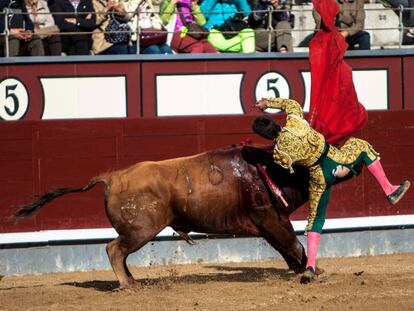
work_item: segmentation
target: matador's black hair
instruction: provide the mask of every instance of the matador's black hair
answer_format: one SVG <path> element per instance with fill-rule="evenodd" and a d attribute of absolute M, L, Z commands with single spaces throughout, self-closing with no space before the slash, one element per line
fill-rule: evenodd
<path fill-rule="evenodd" d="M 279 134 L 281 127 L 273 120 L 271 116 L 267 115 L 262 115 L 255 118 L 252 124 L 252 128 L 254 132 L 266 139 L 270 140 L 274 140 Z"/>

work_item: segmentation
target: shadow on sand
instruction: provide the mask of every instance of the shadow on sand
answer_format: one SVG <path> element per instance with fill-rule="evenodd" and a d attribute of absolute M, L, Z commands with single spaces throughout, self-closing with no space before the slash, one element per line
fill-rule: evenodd
<path fill-rule="evenodd" d="M 262 282 L 273 279 L 289 280 L 296 277 L 295 273 L 287 269 L 269 268 L 245 267 L 231 267 L 210 265 L 205 268 L 217 270 L 217 273 L 196 274 L 184 275 L 179 275 L 177 271 L 173 268 L 168 271 L 169 275 L 156 278 L 149 278 L 137 279 L 141 285 L 137 288 L 160 287 L 170 288 L 174 284 L 203 284 L 211 282 Z M 104 291 L 104 292 L 117 290 L 119 286 L 118 281 L 110 281 L 94 280 L 95 281 L 61 283 L 60 285 L 73 286 L 83 288 L 92 288 L 98 291 Z"/>

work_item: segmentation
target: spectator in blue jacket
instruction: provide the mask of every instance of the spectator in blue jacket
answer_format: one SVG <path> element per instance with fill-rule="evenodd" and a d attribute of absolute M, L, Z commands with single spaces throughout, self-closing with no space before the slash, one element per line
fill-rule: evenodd
<path fill-rule="evenodd" d="M 8 11 L 8 28 L 10 32 L 10 36 L 8 37 L 9 47 L 9 55 L 10 57 L 26 55 L 31 56 L 44 56 L 44 50 L 42 41 L 39 36 L 34 34 L 34 26 L 31 20 L 27 14 L 26 6 L 23 0 L 0 0 L 0 24 L 0 32 L 4 33 L 5 29 L 4 18 L 6 8 Z M 5 46 L 6 40 L 4 34 L 0 38 L 0 46 L 2 50 L 2 54 L 6 55 L 7 51 Z"/>
<path fill-rule="evenodd" d="M 206 23 L 204 27 L 211 31 L 208 39 L 217 50 L 221 52 L 232 52 L 251 53 L 255 52 L 255 37 L 253 29 L 250 28 L 247 22 L 245 22 L 245 27 L 241 27 L 238 33 L 234 33 L 233 35 L 223 35 L 224 31 L 222 28 L 226 22 L 240 16 L 246 20 L 251 12 L 251 8 L 246 0 L 203 0 L 200 6 L 202 12 L 206 19 Z M 243 23 L 244 21 L 238 20 L 234 23 Z"/>
<path fill-rule="evenodd" d="M 246 0 L 203 0 L 200 6 L 201 10 L 203 13 L 207 20 L 206 24 L 204 26 L 205 28 L 210 29 L 214 27 L 219 27 L 223 25 L 225 21 L 233 17 L 237 12 L 241 12 L 244 17 L 248 17 L 251 12 L 251 8 Z"/>

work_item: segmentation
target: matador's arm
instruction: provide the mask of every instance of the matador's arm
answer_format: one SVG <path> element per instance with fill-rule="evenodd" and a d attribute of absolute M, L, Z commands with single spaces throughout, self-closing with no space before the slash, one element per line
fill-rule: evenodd
<path fill-rule="evenodd" d="M 301 118 L 303 118 L 303 111 L 300 105 L 297 101 L 291 99 L 277 98 L 270 98 L 268 99 L 267 100 L 267 108 L 273 108 L 280 109 L 285 111 L 287 115 L 295 115 Z"/>

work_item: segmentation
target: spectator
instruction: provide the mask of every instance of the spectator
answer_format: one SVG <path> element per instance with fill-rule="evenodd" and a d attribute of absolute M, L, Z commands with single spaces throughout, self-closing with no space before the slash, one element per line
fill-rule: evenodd
<path fill-rule="evenodd" d="M 251 53 L 255 52 L 255 38 L 253 29 L 249 28 L 248 23 L 238 17 L 247 18 L 251 12 L 251 8 L 246 0 L 203 0 L 201 7 L 201 11 L 205 14 L 207 21 L 205 27 L 210 30 L 209 41 L 221 52 L 232 52 Z M 238 29 L 239 33 L 226 35 L 226 29 L 223 29 L 224 25 L 230 25 L 231 23 L 235 24 L 234 29 Z"/>
<path fill-rule="evenodd" d="M 9 47 L 9 56 L 13 57 L 26 55 L 33 56 L 44 56 L 44 49 L 40 37 L 33 33 L 34 26 L 27 14 L 26 6 L 24 4 L 23 0 L 0 0 L 0 11 L 4 12 L 7 7 L 10 13 L 8 16 L 8 28 L 10 31 L 10 36 L 8 37 Z M 7 53 L 5 45 L 6 36 L 0 36 L 0 46 L 3 51 L 3 56 Z M 4 14 L 0 14 L 0 32 L 3 33 L 5 29 L 5 23 Z"/>
<path fill-rule="evenodd" d="M 364 0 L 337 0 L 340 7 L 340 11 L 337 17 L 336 23 L 339 28 L 340 32 L 344 37 L 349 46 L 348 50 L 370 50 L 370 34 L 362 29 L 364 29 L 365 17 Z M 320 28 L 321 20 L 319 15 L 314 9 L 313 13 L 315 20 L 317 30 Z"/>
<path fill-rule="evenodd" d="M 68 55 L 89 55 L 90 53 L 92 43 L 91 34 L 82 32 L 91 32 L 96 26 L 96 15 L 94 14 L 94 10 L 92 0 L 54 0 L 54 4 L 50 8 L 52 12 L 61 13 L 67 13 L 65 14 L 54 14 L 55 23 L 62 33 L 74 33 L 61 36 L 62 46 L 62 50 Z"/>
<path fill-rule="evenodd" d="M 401 5 L 402 6 L 404 10 L 403 11 L 403 21 L 402 19 L 403 24 L 406 29 L 406 30 L 405 34 L 406 38 L 404 38 L 403 42 L 407 41 L 411 41 L 411 44 L 414 40 L 414 0 L 382 0 L 383 5 L 387 7 L 391 7 L 397 9 L 399 9 Z M 394 12 L 398 15 L 400 14 L 399 10 L 394 10 Z"/>
<path fill-rule="evenodd" d="M 174 31 L 171 42 L 171 48 L 178 53 L 216 53 L 217 51 L 211 43 L 206 39 L 198 40 L 187 34 L 184 26 L 183 19 L 184 18 L 186 23 L 196 23 L 202 26 L 205 25 L 206 21 L 204 16 L 201 12 L 197 1 L 185 0 L 166 0 L 161 4 L 160 11 L 160 17 L 164 24 L 168 24 L 173 14 L 174 15 L 175 21 Z"/>
<path fill-rule="evenodd" d="M 124 42 L 113 43 L 106 40 L 105 36 L 105 32 L 111 18 L 115 18 L 121 23 L 128 23 L 127 13 L 122 3 L 117 0 L 93 0 L 93 4 L 96 15 L 96 19 L 97 27 L 94 31 L 92 35 L 92 50 L 93 54 L 129 54 L 133 53 L 133 52 L 130 40 L 122 41 Z"/>
<path fill-rule="evenodd" d="M 291 28 L 292 28 L 290 21 L 293 16 L 290 12 L 292 5 L 291 0 L 255 0 L 252 4 L 253 11 L 249 16 L 249 23 L 252 28 L 255 29 L 256 41 L 256 50 L 261 52 L 269 50 L 269 9 L 276 10 L 272 12 L 271 21 L 271 28 L 276 30 L 271 32 L 270 49 L 271 51 L 286 52 L 293 52 Z"/>
<path fill-rule="evenodd" d="M 45 0 L 25 0 L 25 3 L 27 11 L 31 20 L 34 25 L 34 32 L 42 39 L 45 55 L 52 55 L 57 56 L 61 55 L 62 50 L 61 37 L 55 33 L 60 32 L 54 21 L 53 17 L 50 13 L 49 9 L 48 4 Z"/>
<path fill-rule="evenodd" d="M 209 29 L 222 26 L 227 20 L 235 16 L 239 11 L 243 16 L 243 17 L 247 18 L 251 12 L 251 8 L 246 0 L 204 0 L 201 4 L 201 10 L 204 14 L 207 20 L 205 27 Z"/>
<path fill-rule="evenodd" d="M 158 14 L 156 13 L 151 0 L 123 0 L 123 4 L 125 9 L 128 13 L 129 20 L 129 24 L 132 30 L 136 30 L 137 30 L 138 20 L 139 20 L 139 26 L 141 29 L 152 28 L 157 28 L 161 29 L 163 24 Z M 168 44 L 164 43 L 154 44 L 140 48 L 140 54 L 171 54 L 172 50 Z M 137 44 L 137 35 L 135 31 L 134 31 L 132 35 L 132 43 L 135 48 Z M 139 7 L 139 18 L 137 12 Z M 155 22 L 158 25 L 154 25 Z M 131 12 L 136 12 L 132 14 Z"/>

